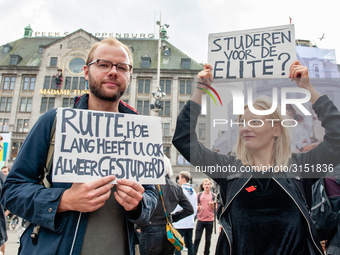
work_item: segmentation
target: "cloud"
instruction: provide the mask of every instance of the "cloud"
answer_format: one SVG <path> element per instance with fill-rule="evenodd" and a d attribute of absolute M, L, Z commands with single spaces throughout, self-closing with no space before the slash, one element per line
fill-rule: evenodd
<path fill-rule="evenodd" d="M 168 30 L 169 42 L 199 62 L 207 61 L 208 34 L 212 33 L 232 31 L 289 24 L 289 17 L 292 17 L 295 28 L 296 38 L 311 40 L 321 47 L 333 48 L 340 55 L 339 37 L 334 19 L 338 15 L 333 0 L 324 0 L 322 5 L 315 0 L 307 3 L 294 0 L 288 0 L 279 3 L 268 0 L 251 1 L 247 0 L 232 1 L 228 0 L 174 0 L 170 2 L 162 0 L 150 0 L 138 1 L 134 0 L 114 1 L 99 1 L 95 2 L 91 0 L 75 1 L 63 0 L 55 1 L 33 0 L 18 0 L 14 2 L 0 0 L 0 8 L 2 12 L 0 27 L 0 45 L 21 38 L 24 32 L 24 27 L 30 24 L 35 32 L 73 32 L 81 28 L 91 33 L 153 33 L 159 30 L 155 23 L 159 18 L 159 12 L 162 11 L 162 23 L 171 24 Z M 320 43 L 318 38 L 325 32 L 326 39 Z"/>

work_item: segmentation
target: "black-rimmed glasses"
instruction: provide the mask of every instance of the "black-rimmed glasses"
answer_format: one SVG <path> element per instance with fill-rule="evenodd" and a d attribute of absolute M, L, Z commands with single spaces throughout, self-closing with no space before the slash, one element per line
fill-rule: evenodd
<path fill-rule="evenodd" d="M 122 63 L 114 64 L 110 61 L 102 59 L 96 59 L 88 64 L 88 66 L 93 65 L 91 64 L 97 63 L 97 66 L 100 71 L 107 73 L 111 70 L 113 66 L 116 66 L 117 72 L 118 72 L 125 75 L 129 73 L 132 69 L 132 65 L 126 64 L 127 63 Z"/>

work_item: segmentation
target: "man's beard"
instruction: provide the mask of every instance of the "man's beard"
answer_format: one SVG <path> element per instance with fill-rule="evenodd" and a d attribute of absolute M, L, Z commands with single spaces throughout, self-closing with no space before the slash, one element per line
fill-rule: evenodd
<path fill-rule="evenodd" d="M 118 91 L 113 95 L 109 96 L 104 93 L 102 89 L 101 91 L 101 86 L 100 82 L 95 82 L 92 78 L 90 74 L 89 75 L 89 89 L 92 94 L 98 98 L 99 98 L 105 101 L 109 101 L 114 102 L 119 101 L 122 96 L 124 95 L 125 91 L 122 91 L 121 92 L 120 87 L 118 87 Z"/>

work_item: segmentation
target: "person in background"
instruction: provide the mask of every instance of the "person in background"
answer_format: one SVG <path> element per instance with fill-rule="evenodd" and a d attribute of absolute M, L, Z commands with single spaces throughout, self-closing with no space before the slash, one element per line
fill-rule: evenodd
<path fill-rule="evenodd" d="M 9 229 L 9 225 L 11 221 L 12 216 L 13 216 L 10 212 L 10 211 L 5 208 L 4 209 L 5 214 L 7 221 L 7 229 Z M 10 170 L 10 166 L 8 166 L 4 165 L 1 169 L 1 172 L 7 177 L 8 174 Z"/>
<path fill-rule="evenodd" d="M 3 149 L 3 137 L 4 136 L 0 135 L 0 153 Z"/>
<path fill-rule="evenodd" d="M 173 255 L 175 247 L 168 241 L 167 236 L 166 227 L 167 221 L 160 193 L 159 195 L 157 207 L 151 217 L 149 225 L 143 227 L 139 230 L 139 236 L 140 240 L 139 247 L 141 255 Z M 176 183 L 169 179 L 173 174 L 170 160 L 165 155 L 164 160 L 164 166 L 166 174 L 165 178 L 166 184 L 164 185 L 160 185 L 166 210 L 169 217 L 169 221 L 176 222 L 194 213 L 194 210 L 190 202 L 184 194 L 182 188 Z M 177 205 L 181 205 L 182 210 L 172 214 Z"/>
<path fill-rule="evenodd" d="M 216 205 L 215 200 L 216 195 L 210 191 L 211 187 L 211 179 L 204 179 L 202 182 L 203 191 L 197 194 L 197 202 L 198 206 L 197 213 L 197 219 L 198 219 L 196 227 L 194 246 L 194 254 L 197 255 L 198 249 L 204 229 L 205 229 L 205 242 L 204 255 L 209 255 L 210 251 L 212 231 L 213 231 L 214 215 L 214 210 Z"/>
<path fill-rule="evenodd" d="M 317 222 L 318 226 L 325 230 L 328 229 L 328 240 L 325 242 L 323 242 L 325 250 L 327 255 L 335 255 L 340 254 L 340 204 L 340 164 L 335 169 L 334 173 L 329 173 L 325 176 L 324 180 L 324 184 L 325 192 L 327 196 L 331 206 L 331 210 L 336 214 L 334 215 L 325 215 L 321 217 L 328 217 L 327 221 Z M 326 214 L 327 210 L 324 210 L 323 213 Z M 326 223 L 326 222 L 330 225 L 322 225 Z M 314 216 L 312 208 L 312 217 Z M 320 205 L 323 206 L 329 206 L 327 205 Z M 323 233 L 319 235 L 322 236 Z"/>
<path fill-rule="evenodd" d="M 187 171 L 183 171 L 179 173 L 179 177 L 178 182 L 182 187 L 183 192 L 190 202 L 194 210 L 194 213 L 187 217 L 183 219 L 173 223 L 174 226 L 182 236 L 184 238 L 185 244 L 186 247 L 188 251 L 187 255 L 193 255 L 194 253 L 193 242 L 192 238 L 193 236 L 193 231 L 195 223 L 195 217 L 197 213 L 197 196 L 195 191 L 192 185 L 189 183 L 190 179 L 190 173 Z M 182 208 L 178 205 L 174 211 L 173 213 L 177 212 L 178 211 Z M 181 251 L 176 250 L 175 251 L 175 255 L 181 255 Z"/>
<path fill-rule="evenodd" d="M 2 205 L 0 202 L 0 255 L 5 255 L 5 247 L 6 247 L 5 243 L 6 243 L 8 239 L 7 232 L 7 223 L 5 213 Z M 0 189 L 2 189 L 4 183 L 6 178 L 5 174 L 1 171 L 0 174 Z M 3 166 L 1 170 L 5 168 L 7 168 L 7 166 Z"/>

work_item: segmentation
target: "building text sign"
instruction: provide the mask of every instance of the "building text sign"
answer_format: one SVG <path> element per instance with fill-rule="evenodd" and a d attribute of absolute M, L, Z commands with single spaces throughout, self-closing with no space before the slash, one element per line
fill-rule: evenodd
<path fill-rule="evenodd" d="M 39 94 L 44 95 L 61 95 L 76 96 L 85 94 L 89 93 L 89 90 L 75 90 L 57 89 L 40 89 Z"/>
<path fill-rule="evenodd" d="M 88 182 L 103 177 L 110 175 L 115 175 L 119 179 L 131 179 L 142 184 L 165 184 L 164 158 L 162 142 L 161 121 L 159 117 L 142 116 L 133 114 L 126 114 L 110 112 L 93 111 L 65 108 L 57 108 L 57 121 L 52 176 L 53 182 L 80 183 Z"/>
<path fill-rule="evenodd" d="M 156 36 L 152 33 L 109 33 L 105 32 L 101 33 L 97 32 L 95 33 L 89 33 L 97 37 L 106 37 L 125 38 L 140 38 L 151 39 L 155 37 Z M 68 32 L 35 32 L 34 35 L 36 37 L 42 36 L 43 37 L 47 37 L 45 36 L 52 37 L 59 37 L 66 36 L 70 33 Z"/>
<path fill-rule="evenodd" d="M 288 25 L 240 31 L 209 34 L 208 59 L 208 63 L 212 64 L 214 82 L 238 81 L 242 80 L 276 78 L 288 77 L 290 64 L 295 60 L 296 56 L 295 44 L 294 25 L 290 24 Z"/>

